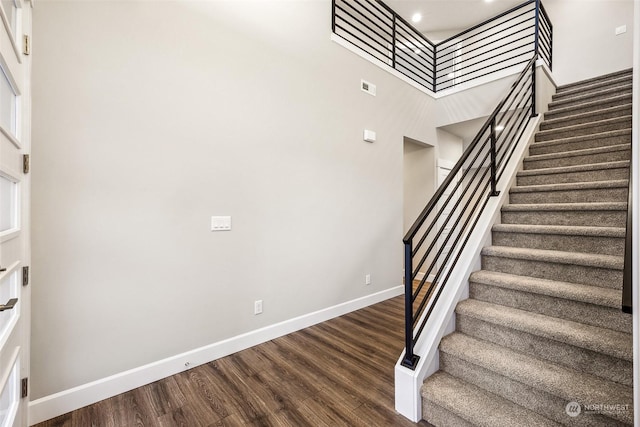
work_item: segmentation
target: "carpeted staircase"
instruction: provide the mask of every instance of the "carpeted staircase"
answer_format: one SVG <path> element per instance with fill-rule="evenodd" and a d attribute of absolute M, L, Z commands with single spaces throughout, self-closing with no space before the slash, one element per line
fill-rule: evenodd
<path fill-rule="evenodd" d="M 456 309 L 456 331 L 442 339 L 439 350 L 440 370 L 425 381 L 422 390 L 424 420 L 436 426 L 613 426 L 633 424 L 632 371 L 632 316 L 621 312 L 621 294 L 631 135 L 631 70 L 559 87 L 514 186 L 510 191 L 510 203 L 502 208 L 502 223 L 493 227 L 492 245 L 482 250 L 482 270 L 470 275 L 469 299 L 460 302 Z"/>

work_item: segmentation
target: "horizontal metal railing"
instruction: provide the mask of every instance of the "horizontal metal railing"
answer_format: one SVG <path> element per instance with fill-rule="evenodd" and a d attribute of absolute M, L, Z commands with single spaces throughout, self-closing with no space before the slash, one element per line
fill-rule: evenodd
<path fill-rule="evenodd" d="M 475 26 L 437 44 L 436 49 L 436 67 L 438 71 L 436 77 L 436 91 L 447 89 L 488 75 L 496 72 L 527 63 L 530 59 L 535 49 L 536 23 L 536 0 L 529 0 L 489 20 Z"/>
<path fill-rule="evenodd" d="M 546 12 L 538 0 L 529 0 L 492 18 L 438 43 L 432 42 L 384 3 L 378 0 L 332 0 L 332 28 L 333 32 L 381 62 L 393 68 L 415 82 L 435 93 L 505 70 L 513 69 L 517 73 L 536 51 L 551 69 L 553 27 Z"/>
<path fill-rule="evenodd" d="M 433 90 L 435 66 L 434 59 L 434 44 L 385 4 L 379 1 L 371 0 L 335 0 L 331 3 L 333 8 L 332 21 L 332 29 L 335 34 L 339 35 L 381 62 L 392 67 L 417 83 Z"/>
<path fill-rule="evenodd" d="M 490 197 L 498 194 L 496 187 L 531 118 L 536 115 L 535 93 L 535 66 L 538 55 L 534 54 L 504 97 L 483 125 L 478 133 L 403 239 L 405 247 L 405 325 L 406 349 L 402 364 L 413 369 L 419 357 L 414 354 L 414 346 L 422 333 L 429 317 L 449 280 L 460 257 Z"/>

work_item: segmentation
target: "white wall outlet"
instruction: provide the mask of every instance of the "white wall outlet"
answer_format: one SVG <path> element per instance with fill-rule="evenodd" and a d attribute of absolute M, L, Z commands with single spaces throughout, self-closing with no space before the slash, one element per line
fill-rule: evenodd
<path fill-rule="evenodd" d="M 211 231 L 231 231 L 231 216 L 211 216 Z"/>
<path fill-rule="evenodd" d="M 627 29 L 626 25 L 621 25 L 623 26 L 616 27 L 615 30 L 615 35 L 620 35 L 626 33 Z"/>
<path fill-rule="evenodd" d="M 261 300 L 256 300 L 254 303 L 254 313 L 255 315 L 260 314 L 263 312 L 263 301 Z"/>
<path fill-rule="evenodd" d="M 360 86 L 361 90 L 373 96 L 376 96 L 376 85 L 373 84 L 364 80 L 361 80 L 361 84 Z"/>
<path fill-rule="evenodd" d="M 370 274 L 366 274 L 365 277 L 365 285 L 370 285 L 371 283 L 371 276 Z"/>

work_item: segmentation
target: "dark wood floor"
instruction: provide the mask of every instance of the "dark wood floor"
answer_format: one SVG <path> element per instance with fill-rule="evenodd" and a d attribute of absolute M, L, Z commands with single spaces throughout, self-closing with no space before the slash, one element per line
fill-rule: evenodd
<path fill-rule="evenodd" d="M 403 348 L 403 296 L 386 301 L 268 342 L 61 416 L 37 425 L 41 427 L 93 426 L 118 427 L 141 426 L 357 426 L 429 426 L 425 423 L 414 424 L 394 412 L 393 367 Z"/>

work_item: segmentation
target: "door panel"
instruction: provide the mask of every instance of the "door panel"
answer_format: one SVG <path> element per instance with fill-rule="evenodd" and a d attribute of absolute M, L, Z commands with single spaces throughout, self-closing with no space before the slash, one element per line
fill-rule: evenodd
<path fill-rule="evenodd" d="M 30 289 L 23 286 L 23 268 L 30 263 L 29 228 L 29 175 L 23 172 L 23 156 L 30 151 L 30 57 L 24 56 L 19 48 L 23 39 L 23 31 L 30 31 L 31 5 L 20 0 L 0 0 L 0 98 L 0 427 L 28 426 L 27 403 L 21 396 L 21 379 L 29 376 Z"/>

